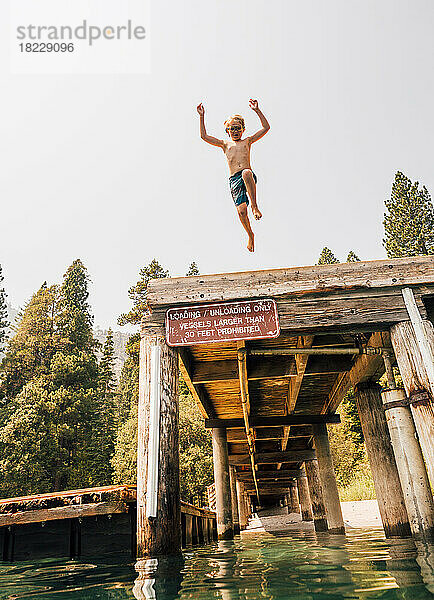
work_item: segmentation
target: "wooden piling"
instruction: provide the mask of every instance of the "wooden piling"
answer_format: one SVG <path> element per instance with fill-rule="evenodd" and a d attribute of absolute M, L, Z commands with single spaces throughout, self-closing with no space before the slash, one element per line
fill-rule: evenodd
<path fill-rule="evenodd" d="M 291 503 L 291 512 L 296 513 L 300 513 L 300 507 L 297 488 L 297 483 L 295 480 L 290 483 L 289 492 L 290 499 Z"/>
<path fill-rule="evenodd" d="M 311 502 L 309 493 L 308 482 L 306 475 L 304 474 L 297 479 L 298 495 L 299 495 L 301 511 L 302 519 L 304 521 L 313 521 L 313 516 Z"/>
<path fill-rule="evenodd" d="M 320 532 L 328 531 L 328 525 L 320 477 L 319 472 L 318 461 L 316 459 L 305 462 L 305 467 L 311 501 L 313 516 L 315 531 Z"/>
<path fill-rule="evenodd" d="M 181 550 L 181 512 L 179 478 L 178 421 L 178 358 L 177 351 L 167 345 L 162 331 L 148 329 L 144 327 L 142 332 L 140 355 L 138 421 L 137 488 L 137 559 L 167 554 L 178 554 Z M 152 502 L 148 479 L 148 454 L 151 450 L 149 441 L 150 433 L 150 409 L 158 395 L 160 405 L 159 424 L 159 448 L 157 448 L 158 464 L 158 483 L 156 516 L 147 516 L 147 502 Z"/>
<path fill-rule="evenodd" d="M 377 501 L 386 537 L 407 537 L 411 535 L 410 526 L 399 476 L 382 402 L 380 385 L 374 382 L 365 382 L 356 385 L 355 390 L 356 403 L 364 436 L 367 452 L 375 487 Z"/>
<path fill-rule="evenodd" d="M 344 534 L 345 530 L 335 474 L 332 459 L 326 423 L 313 426 L 314 441 L 318 463 L 322 489 L 328 524 L 328 531 L 333 534 Z"/>
<path fill-rule="evenodd" d="M 230 466 L 229 469 L 231 496 L 232 515 L 234 535 L 241 533 L 240 532 L 239 516 L 238 507 L 237 497 L 236 482 L 236 472 L 234 466 Z"/>
<path fill-rule="evenodd" d="M 213 428 L 212 433 L 213 461 L 216 498 L 217 529 L 219 540 L 226 540 L 233 539 L 234 533 L 233 529 L 232 510 L 231 491 L 229 471 L 229 464 L 227 442 L 226 429 L 222 428 Z"/>
<path fill-rule="evenodd" d="M 434 327 L 430 321 L 420 320 L 419 334 L 422 340 L 417 338 L 413 325 L 410 321 L 397 324 L 391 327 L 391 339 L 405 390 L 410 403 L 410 407 L 431 483 L 434 487 L 434 383 L 430 374 L 430 366 L 427 362 L 433 362 L 434 348 Z M 428 356 L 424 360 L 423 349 Z"/>
<path fill-rule="evenodd" d="M 247 524 L 247 520 L 246 509 L 244 499 L 244 485 L 241 481 L 237 480 L 236 482 L 237 496 L 238 507 L 239 517 L 240 530 L 244 530 Z"/>
<path fill-rule="evenodd" d="M 404 390 L 398 389 L 391 389 L 382 392 L 382 398 L 386 413 L 386 417 L 400 479 L 410 525 L 413 535 L 430 541 L 434 540 L 434 506 L 428 478 L 420 446 L 417 437 L 414 422 L 407 401 Z"/>

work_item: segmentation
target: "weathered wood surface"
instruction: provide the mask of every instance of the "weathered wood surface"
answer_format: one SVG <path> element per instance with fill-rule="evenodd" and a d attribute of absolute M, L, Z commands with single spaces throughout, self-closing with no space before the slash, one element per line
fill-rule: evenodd
<path fill-rule="evenodd" d="M 299 469 L 292 469 L 288 470 L 284 469 L 283 469 L 269 471 L 257 471 L 256 474 L 257 480 L 279 479 L 292 478 L 301 476 L 302 471 Z M 252 476 L 248 471 L 238 471 L 236 477 L 242 481 L 246 480 L 250 480 Z"/>
<path fill-rule="evenodd" d="M 375 487 L 377 501 L 386 537 L 408 537 L 411 533 L 405 503 L 385 415 L 382 403 L 380 385 L 374 382 L 362 382 L 355 387 L 355 394 L 357 407 L 364 436 L 367 452 Z"/>
<path fill-rule="evenodd" d="M 394 405 L 386 410 L 386 417 L 405 503 L 411 529 L 414 536 L 424 538 L 430 542 L 434 541 L 434 504 L 427 473 L 420 446 L 417 437 L 414 422 L 409 407 L 404 405 L 406 399 L 404 390 L 394 389 L 381 392 L 384 406 L 392 402 L 404 403 L 403 407 Z"/>
<path fill-rule="evenodd" d="M 298 494 L 297 483 L 296 481 L 292 481 L 289 486 L 289 496 L 291 503 L 291 512 L 298 513 L 300 513 L 300 506 Z"/>
<path fill-rule="evenodd" d="M 192 372 L 191 360 L 191 356 L 188 349 L 184 348 L 180 348 L 178 351 L 179 359 L 179 365 L 181 372 L 189 390 L 196 402 L 205 418 L 207 418 L 215 416 L 215 412 L 205 389 L 202 385 L 193 383 L 191 372 Z"/>
<path fill-rule="evenodd" d="M 336 290 L 356 290 L 388 287 L 399 288 L 410 285 L 431 284 L 434 280 L 434 256 L 420 256 L 418 257 L 310 266 L 281 269 L 219 274 L 200 276 L 151 280 L 148 285 L 147 298 L 151 309 L 160 306 L 172 306 L 184 304 L 214 302 L 242 299 L 269 297 L 276 298 L 289 295 L 302 295 L 328 292 Z"/>
<path fill-rule="evenodd" d="M 147 335 L 142 333 L 140 357 L 138 423 L 137 490 L 137 558 L 165 554 L 175 554 L 181 551 L 181 516 L 179 474 L 178 430 L 178 352 L 166 345 L 163 335 Z M 160 422 L 159 471 L 157 518 L 148 518 L 146 514 L 148 443 L 149 433 L 148 428 L 151 391 L 151 351 L 154 346 L 160 347 L 161 354 L 160 367 Z"/>
<path fill-rule="evenodd" d="M 261 464 L 296 462 L 300 462 L 312 460 L 315 458 L 315 450 L 297 450 L 281 452 L 267 452 L 255 454 L 255 461 L 258 465 Z M 232 454 L 228 456 L 230 465 L 246 465 L 250 464 L 250 454 Z"/>
<path fill-rule="evenodd" d="M 89 504 L 79 504 L 47 509 L 26 510 L 10 514 L 6 513 L 0 515 L 0 527 L 15 525 L 19 525 L 65 519 L 71 519 L 105 515 L 124 513 L 128 511 L 128 506 L 126 502 L 118 501 L 100 502 Z"/>
<path fill-rule="evenodd" d="M 200 508 L 185 502 L 181 501 L 181 512 L 187 514 L 194 516 L 198 516 L 204 518 L 215 519 L 217 514 L 213 511 L 204 508 Z"/>
<path fill-rule="evenodd" d="M 311 503 L 308 485 L 308 481 L 304 471 L 302 471 L 303 475 L 298 478 L 297 481 L 298 492 L 300 503 L 301 513 L 303 521 L 313 521 L 313 516 Z"/>
<path fill-rule="evenodd" d="M 238 510 L 239 518 L 240 530 L 244 530 L 246 528 L 247 524 L 248 517 L 246 507 L 244 496 L 244 483 L 237 479 L 236 484 L 237 496 Z"/>
<path fill-rule="evenodd" d="M 322 412 L 326 413 L 335 411 L 350 388 L 361 382 L 370 381 L 371 379 L 378 380 L 384 372 L 384 362 L 381 355 L 361 355 L 358 356 L 349 372 L 344 374 L 336 380 L 335 384 L 330 391 L 327 400 L 324 404 Z M 371 347 L 391 347 L 390 336 L 388 332 L 375 332 L 370 337 L 367 345 Z"/>
<path fill-rule="evenodd" d="M 217 529 L 218 539 L 224 540 L 233 539 L 234 534 L 233 529 L 231 494 L 228 454 L 226 435 L 226 429 L 212 429 L 213 462 L 216 499 Z"/>
<path fill-rule="evenodd" d="M 315 423 L 332 423 L 336 424 L 340 423 L 340 416 L 336 414 L 322 415 L 291 415 L 271 417 L 250 417 L 250 423 L 252 427 L 259 427 L 263 426 L 268 427 L 277 427 L 285 425 L 311 425 Z M 234 418 L 236 419 L 205 419 L 205 427 L 208 428 L 220 427 L 231 428 L 239 428 L 244 427 L 244 419 Z"/>
<path fill-rule="evenodd" d="M 318 461 L 316 460 L 309 461 L 305 463 L 305 469 L 307 478 L 313 516 L 315 531 L 319 532 L 328 530 L 328 526 L 322 488 L 319 472 Z"/>
<path fill-rule="evenodd" d="M 251 356 L 249 362 L 248 377 L 249 381 L 264 379 L 297 378 L 297 370 L 295 357 L 269 356 L 265 357 Z M 238 365 L 236 360 L 227 359 L 223 360 L 196 362 L 192 368 L 192 380 L 195 385 L 213 382 L 238 380 Z M 314 361 L 310 360 L 305 369 L 305 376 L 330 373 L 337 373 L 349 371 L 352 365 L 351 356 L 336 356 L 332 357 L 325 355 L 316 357 Z M 307 361 L 308 357 L 302 357 Z"/>
<path fill-rule="evenodd" d="M 405 390 L 410 400 L 417 400 L 411 404 L 411 410 L 430 479 L 434 486 L 434 391 L 430 379 L 412 323 L 404 322 L 394 325 L 391 329 L 391 336 L 392 342 Z M 421 325 L 425 334 L 426 344 L 430 352 L 434 353 L 434 328 L 431 322 L 423 320 Z"/>
<path fill-rule="evenodd" d="M 314 440 L 324 502 L 327 516 L 328 528 L 329 532 L 333 534 L 344 534 L 345 530 L 341 507 L 335 474 L 332 460 L 327 428 L 325 424 L 313 425 Z"/>
<path fill-rule="evenodd" d="M 235 467 L 231 466 L 229 468 L 231 499 L 232 516 L 233 526 L 234 535 L 239 534 L 240 530 L 239 519 L 238 504 L 237 500 L 236 479 L 236 474 Z"/>

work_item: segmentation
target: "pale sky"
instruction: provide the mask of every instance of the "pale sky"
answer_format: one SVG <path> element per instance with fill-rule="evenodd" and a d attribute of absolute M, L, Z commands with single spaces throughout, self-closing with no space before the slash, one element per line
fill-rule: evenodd
<path fill-rule="evenodd" d="M 434 2 L 430 0 L 210 0 L 152 1 L 151 75 L 10 75 L 8 55 L 9 34 L 7 4 L 0 4 L 0 166 L 0 257 L 10 301 L 20 307 L 43 282 L 58 283 L 67 267 L 77 256 L 85 262 L 92 280 L 91 299 L 96 325 L 116 327 L 117 315 L 129 309 L 128 288 L 137 281 L 139 269 L 155 257 L 174 275 L 184 275 L 191 260 L 197 261 L 202 273 L 208 273 L 314 264 L 325 244 L 343 261 L 351 248 L 364 260 L 385 257 L 381 242 L 384 201 L 388 196 L 397 169 L 434 192 L 433 150 L 434 124 Z M 251 256 L 229 192 L 227 169 L 222 151 L 200 141 L 196 104 L 205 102 L 209 133 L 224 137 L 223 122 L 231 113 L 245 114 L 248 134 L 259 126 L 258 118 L 248 107 L 248 98 L 258 98 L 272 130 L 254 146 L 252 164 L 258 178 L 258 202 L 264 216 L 255 226 L 257 251 Z"/>

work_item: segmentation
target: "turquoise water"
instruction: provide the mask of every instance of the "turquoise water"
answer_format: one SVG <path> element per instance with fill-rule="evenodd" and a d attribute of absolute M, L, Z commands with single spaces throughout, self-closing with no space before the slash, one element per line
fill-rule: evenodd
<path fill-rule="evenodd" d="M 378 530 L 353 530 L 345 536 L 332 536 L 303 532 L 284 534 L 255 533 L 233 542 L 220 542 L 185 552 L 181 558 L 142 561 L 136 565 L 106 559 L 85 561 L 45 560 L 36 562 L 0 563 L 0 600 L 28 599 L 49 600 L 97 600 L 146 599 L 167 600 L 182 599 L 203 600 L 208 599 L 235 600 L 269 599 L 277 600 L 339 600 L 343 599 L 434 600 L 434 549 L 420 542 L 416 547 L 411 540 L 387 541 Z"/>

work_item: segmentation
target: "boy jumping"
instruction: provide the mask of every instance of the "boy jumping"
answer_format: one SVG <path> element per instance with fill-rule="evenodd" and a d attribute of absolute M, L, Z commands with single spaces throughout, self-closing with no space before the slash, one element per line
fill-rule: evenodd
<path fill-rule="evenodd" d="M 250 149 L 252 144 L 262 138 L 270 128 L 268 121 L 259 108 L 257 100 L 250 99 L 249 106 L 259 116 L 262 128 L 251 136 L 241 139 L 245 129 L 244 117 L 236 114 L 225 121 L 224 126 L 231 140 L 221 140 L 207 134 L 204 120 L 205 110 L 202 103 L 197 106 L 197 110 L 200 116 L 200 134 L 202 139 L 212 145 L 222 148 L 227 158 L 230 175 L 229 182 L 232 195 L 240 220 L 248 235 L 248 241 L 247 248 L 250 252 L 254 252 L 254 234 L 251 228 L 247 209 L 250 196 L 252 213 L 258 221 L 262 216 L 257 206 L 256 195 L 256 176 L 252 170 L 250 162 Z"/>

